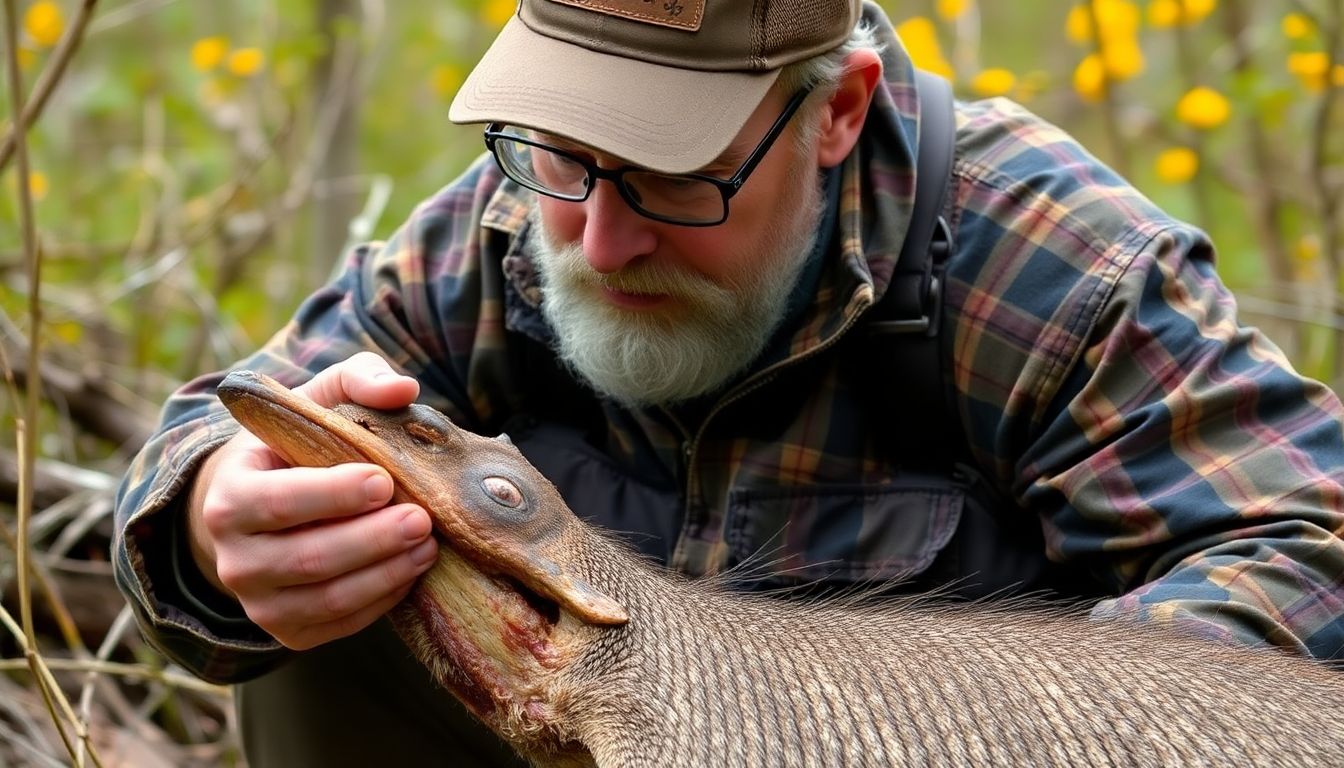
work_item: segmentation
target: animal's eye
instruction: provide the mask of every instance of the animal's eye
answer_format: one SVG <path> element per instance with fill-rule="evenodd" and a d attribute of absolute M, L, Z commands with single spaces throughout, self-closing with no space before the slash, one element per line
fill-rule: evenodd
<path fill-rule="evenodd" d="M 485 477 L 481 482 L 481 487 L 492 499 L 504 506 L 514 508 L 521 506 L 523 502 L 523 496 L 519 488 L 512 482 L 504 478 L 496 476 Z"/>

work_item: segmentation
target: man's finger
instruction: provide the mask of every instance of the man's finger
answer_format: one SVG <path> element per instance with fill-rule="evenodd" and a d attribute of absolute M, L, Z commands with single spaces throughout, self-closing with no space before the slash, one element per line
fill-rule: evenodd
<path fill-rule="evenodd" d="M 432 566 L 437 544 L 429 539 L 412 550 L 325 582 L 279 590 L 265 605 L 248 614 L 262 628 L 290 626 L 296 629 L 330 623 L 358 614 L 364 616 L 370 606 L 379 606 L 380 610 L 368 622 L 391 607 L 406 591 L 421 574 Z"/>
<path fill-rule="evenodd" d="M 274 587 L 285 588 L 325 582 L 406 553 L 425 543 L 430 536 L 432 525 L 427 512 L 412 504 L 398 504 L 363 515 L 325 525 L 309 527 L 271 537 L 261 537 L 251 556 L 275 563 L 283 563 L 284 568 L 271 579 Z M 431 541 L 429 551 L 436 550 Z"/>
<path fill-rule="evenodd" d="M 295 389 L 319 404 L 328 407 L 344 402 L 353 402 L 373 408 L 397 408 L 413 402 L 419 391 L 419 384 L 415 379 L 401 375 L 394 371 L 386 360 L 371 352 L 360 352 L 346 360 L 319 373 L 311 380 Z"/>
<path fill-rule="evenodd" d="M 302 628 L 289 638 L 281 639 L 281 643 L 294 650 L 306 650 L 330 641 L 351 635 L 367 627 L 390 610 L 408 594 L 414 585 L 414 580 L 403 585 L 396 591 L 347 616 L 320 624 Z"/>
<path fill-rule="evenodd" d="M 235 484 L 224 501 L 233 514 L 232 529 L 245 534 L 279 531 L 334 518 L 354 516 L 384 507 L 391 498 L 393 485 L 385 471 L 373 465 L 352 463 L 323 468 L 293 467 L 254 473 L 248 482 Z"/>

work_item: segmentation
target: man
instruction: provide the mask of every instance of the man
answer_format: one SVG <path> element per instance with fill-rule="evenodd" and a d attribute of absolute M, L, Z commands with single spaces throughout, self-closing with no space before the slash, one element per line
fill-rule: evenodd
<path fill-rule="evenodd" d="M 976 595 L 1017 587 L 1099 598 L 1096 615 L 1132 614 L 1227 642 L 1268 643 L 1320 657 L 1344 657 L 1344 447 L 1340 403 L 1324 386 L 1301 378 L 1259 332 L 1238 327 L 1203 234 L 1169 218 L 1057 130 L 1004 101 L 958 105 L 956 155 L 945 213 L 953 233 L 938 336 L 949 404 L 936 432 L 919 431 L 895 378 L 923 376 L 868 331 L 868 310 L 885 292 L 911 216 L 919 107 L 911 65 L 880 9 L 851 0 L 781 3 L 722 0 L 525 0 L 453 103 L 453 120 L 486 123 L 490 155 L 420 208 L 388 243 L 355 250 L 338 280 L 314 294 L 264 349 L 238 365 L 267 372 L 319 402 L 394 407 L 420 399 L 482 434 L 506 431 L 582 516 L 621 532 L 644 553 L 697 577 L 741 565 L 760 586 L 902 582 Z M 468 764 L 503 759 L 424 677 L 379 620 L 436 556 L 425 510 L 389 502 L 390 479 L 376 467 L 288 468 L 222 412 L 211 375 L 188 384 L 167 404 L 163 426 L 132 467 L 118 498 L 117 574 L 151 640 L 169 655 L 208 679 L 237 682 L 244 735 L 252 765 Z M 929 448 L 951 435 L 948 455 Z"/>

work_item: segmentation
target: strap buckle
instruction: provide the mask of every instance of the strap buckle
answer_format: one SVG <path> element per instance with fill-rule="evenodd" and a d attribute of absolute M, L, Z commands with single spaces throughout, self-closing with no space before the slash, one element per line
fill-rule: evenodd
<path fill-rule="evenodd" d="M 923 334 L 931 336 L 937 335 L 943 300 L 943 279 L 950 250 L 951 238 L 950 227 L 944 217 L 939 216 L 935 223 L 928 247 L 930 257 L 925 263 L 926 268 L 919 317 L 872 321 L 867 325 L 871 334 Z"/>

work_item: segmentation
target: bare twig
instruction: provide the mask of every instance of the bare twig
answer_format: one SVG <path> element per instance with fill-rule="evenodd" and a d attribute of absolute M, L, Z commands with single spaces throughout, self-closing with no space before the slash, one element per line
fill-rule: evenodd
<path fill-rule="evenodd" d="M 1200 132 L 1195 131 L 1187 141 L 1191 149 L 1196 155 L 1201 171 L 1191 180 L 1191 190 L 1194 198 L 1198 225 L 1206 230 L 1210 229 L 1214 220 L 1209 195 L 1207 167 L 1208 154 L 1207 143 Z M 1197 53 L 1194 47 L 1190 28 L 1185 21 L 1186 10 L 1183 3 L 1179 3 L 1180 17 L 1174 27 L 1175 40 L 1179 65 L 1184 82 L 1184 87 L 1187 91 L 1201 85 L 1200 64 L 1196 58 Z"/>
<path fill-rule="evenodd" d="M 78 629 L 68 609 L 57 593 L 40 563 L 34 559 L 30 559 L 27 564 L 32 577 L 55 617 L 63 639 L 67 646 L 77 651 L 84 648 Z M 16 552 L 19 550 L 17 538 L 0 520 L 0 539 Z"/>
<path fill-rule="evenodd" d="M 48 63 L 34 87 L 32 99 L 14 110 L 16 118 L 8 133 L 0 144 L 0 170 L 4 169 L 18 146 L 17 138 L 28 130 L 44 109 L 47 102 L 62 78 L 71 59 L 80 46 L 98 0 L 84 0 L 71 23 L 62 36 Z M 9 48 L 15 53 L 17 48 Z"/>
<path fill-rule="evenodd" d="M 52 362 L 41 361 L 36 368 L 32 367 L 31 344 L 27 350 L 30 362 L 13 370 L 17 383 L 27 389 L 35 392 L 42 388 L 54 403 L 60 403 L 77 424 L 89 433 L 112 442 L 122 451 L 129 453 L 137 451 L 151 433 L 155 420 L 153 414 L 141 403 L 129 404 L 110 389 L 107 379 L 83 375 L 63 368 Z"/>
<path fill-rule="evenodd" d="M 129 605 L 125 605 L 121 610 L 96 653 L 95 658 L 97 662 L 105 662 L 119 644 L 123 636 L 133 625 L 133 614 Z M 95 670 L 89 670 L 86 674 L 79 700 L 79 714 L 81 722 L 90 722 L 94 691 L 98 676 Z M 85 757 L 84 744 L 81 741 L 76 759 L 77 766 L 83 766 Z"/>
<path fill-rule="evenodd" d="M 272 238 L 278 225 L 297 212 L 311 197 L 318 177 L 340 124 L 344 109 L 353 89 L 361 87 L 364 79 L 359 70 L 358 40 L 337 39 L 328 90 L 322 96 L 320 109 L 306 153 L 276 205 L 263 213 L 260 223 L 247 237 L 228 242 L 220 261 L 212 291 L 212 295 L 223 295 L 242 275 L 248 258 Z M 205 350 L 209 323 L 203 323 L 190 349 Z M 186 367 L 194 370 L 200 367 L 196 360 L 188 360 Z"/>
<path fill-rule="evenodd" d="M 38 365 L 41 315 L 39 295 L 41 272 L 30 186 L 30 171 L 26 138 L 26 124 L 19 117 L 23 110 L 23 86 L 18 59 L 18 12 L 15 0 L 4 0 L 6 11 L 5 35 L 12 114 L 16 116 L 16 125 L 13 130 L 19 181 L 17 185 L 20 212 L 23 254 L 28 265 L 29 293 L 28 308 L 32 339 L 28 351 L 28 369 L 35 371 Z M 28 557 L 27 524 L 32 511 L 33 463 L 36 457 L 36 441 L 38 406 L 38 387 L 29 387 L 22 414 L 17 423 L 19 464 L 19 476 L 17 506 L 17 548 L 21 622 L 28 647 L 36 645 L 32 625 L 31 605 L 27 589 L 27 561 Z"/>
<path fill-rule="evenodd" d="M 231 693 L 227 687 L 210 684 L 189 675 L 164 669 L 159 669 L 143 664 L 128 664 L 115 662 L 87 660 L 48 659 L 44 662 L 51 670 L 93 673 L 131 679 L 151 681 L 172 687 L 227 699 Z M 0 659 L 0 672 L 22 671 L 29 668 L 25 659 Z"/>
<path fill-rule="evenodd" d="M 1332 75 L 1344 59 L 1344 11 L 1339 0 L 1327 4 L 1329 16 L 1313 15 L 1312 18 L 1322 36 L 1327 59 L 1322 96 L 1316 107 L 1310 144 L 1309 166 L 1314 190 L 1317 198 L 1323 251 L 1333 270 L 1336 291 L 1344 284 L 1344 232 L 1341 228 L 1341 203 L 1344 199 L 1344 187 L 1333 174 L 1338 172 L 1330 168 L 1330 142 L 1337 132 L 1332 126 L 1336 119 L 1335 112 L 1344 88 L 1334 82 Z M 1336 384 L 1344 375 L 1344 330 L 1335 334 L 1335 355 L 1334 378 Z"/>
<path fill-rule="evenodd" d="M 1291 280 L 1292 274 L 1289 257 L 1283 241 L 1283 202 L 1274 186 L 1260 183 L 1242 186 L 1241 192 L 1245 195 L 1272 274 L 1279 281 Z M 1244 0 L 1229 0 L 1224 6 L 1225 34 L 1232 43 L 1234 54 L 1233 70 L 1239 77 L 1246 77 L 1257 71 L 1253 48 L 1246 34 L 1250 15 Z M 1255 169 L 1255 177 L 1261 179 L 1273 178 L 1276 174 L 1275 162 L 1270 150 L 1271 143 L 1259 114 L 1250 113 L 1245 120 L 1251 160 Z"/>
<path fill-rule="evenodd" d="M 25 657 L 38 680 L 41 693 L 68 753 L 79 762 L 79 757 L 57 713 L 58 705 L 82 742 L 88 744 L 88 729 L 75 715 L 67 699 L 46 668 L 37 648 L 32 612 L 32 596 L 29 586 L 29 561 L 28 522 L 32 512 L 33 467 L 37 454 L 36 436 L 40 385 L 34 380 L 27 388 L 23 414 L 18 421 L 19 483 L 16 527 L 17 577 L 22 628 L 21 637 Z M 30 171 L 26 137 L 30 122 L 25 112 L 23 83 L 18 60 L 18 12 L 15 0 L 4 0 L 6 18 L 4 27 L 11 106 L 14 124 L 11 130 L 13 151 L 18 167 L 18 189 L 23 252 L 30 267 L 28 300 L 30 331 L 27 368 L 36 377 L 40 362 L 41 318 L 40 297 L 41 275 L 41 255 L 37 240 L 30 182 Z M 80 39 L 87 16 L 86 12 L 78 25 L 67 31 L 61 42 Z M 64 70 L 64 61 L 57 61 L 46 71 Z M 76 45 L 62 46 L 67 62 Z M 1 606 L 0 615 L 9 626 L 13 623 Z M 96 764 L 101 764 L 90 746 L 89 753 Z M 86 0 L 86 11 L 91 9 L 96 0 Z M 34 117 L 41 104 L 35 101 Z"/>
<path fill-rule="evenodd" d="M 24 660 L 28 669 L 35 677 L 52 722 L 69 754 L 74 758 L 76 751 L 67 733 L 60 717 L 56 712 L 57 701 L 63 702 L 68 711 L 69 705 L 58 686 L 48 686 L 49 673 L 41 656 L 27 639 L 25 629 L 17 624 L 0 603 L 0 620 L 16 639 L 24 653 Z M 78 730 L 80 725 L 72 717 L 71 721 Z M 7 4 L 14 0 L 6 0 Z"/>

